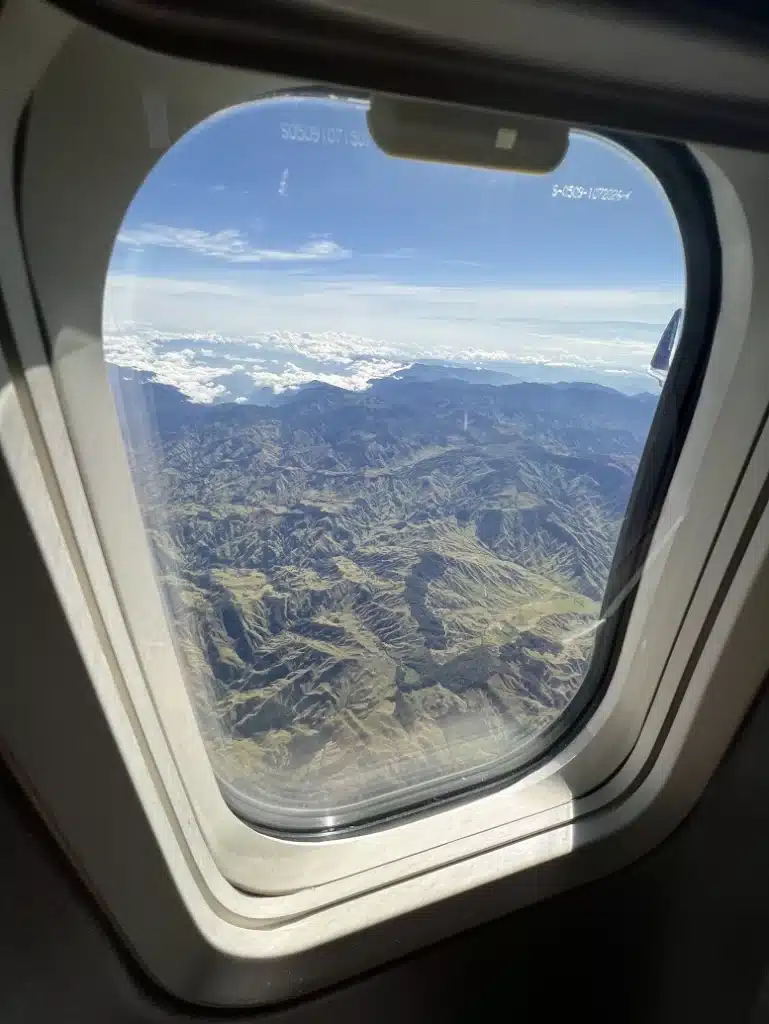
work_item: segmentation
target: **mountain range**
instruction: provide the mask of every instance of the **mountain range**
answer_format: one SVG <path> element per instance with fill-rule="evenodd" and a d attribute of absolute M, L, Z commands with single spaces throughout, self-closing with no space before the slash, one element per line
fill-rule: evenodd
<path fill-rule="evenodd" d="M 135 481 L 170 618 L 215 766 L 223 778 L 253 798 L 285 807 L 337 807 L 441 776 L 465 773 L 520 749 L 563 712 L 584 678 L 612 556 L 657 400 L 649 392 L 631 396 L 597 384 L 524 382 L 499 371 L 417 363 L 358 392 L 317 383 L 277 396 L 273 403 L 201 405 L 135 371 L 110 367 Z"/>

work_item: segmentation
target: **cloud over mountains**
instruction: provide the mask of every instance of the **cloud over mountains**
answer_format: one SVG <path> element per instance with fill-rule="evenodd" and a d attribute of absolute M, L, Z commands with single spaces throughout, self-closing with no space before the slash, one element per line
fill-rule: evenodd
<path fill-rule="evenodd" d="M 292 276 L 269 269 L 228 271 L 226 278 L 164 277 L 114 274 L 108 279 L 104 316 L 105 355 L 114 364 L 148 371 L 198 402 L 242 395 L 248 387 L 281 390 L 315 379 L 354 389 L 409 363 L 426 359 L 560 369 L 566 378 L 598 373 L 618 382 L 624 377 L 642 380 L 661 332 L 682 297 L 678 289 L 634 290 L 512 289 L 496 285 L 457 285 L 443 288 L 355 275 Z M 185 243 L 227 254 L 220 258 L 246 261 L 252 255 L 232 233 L 191 232 Z M 306 259 L 312 260 L 311 252 L 334 248 L 331 240 L 315 239 L 307 243 Z M 239 391 L 232 386 L 239 374 Z"/>

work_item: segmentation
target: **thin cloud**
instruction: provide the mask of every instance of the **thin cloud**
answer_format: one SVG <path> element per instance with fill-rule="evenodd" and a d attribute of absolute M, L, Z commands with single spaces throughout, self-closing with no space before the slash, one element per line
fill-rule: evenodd
<path fill-rule="evenodd" d="M 270 249 L 252 245 L 239 229 L 228 229 L 212 232 L 191 228 L 183 228 L 154 223 L 145 223 L 139 227 L 123 229 L 117 237 L 118 244 L 142 251 L 148 248 L 158 248 L 184 251 L 203 257 L 241 264 L 298 262 L 317 260 L 336 260 L 348 258 L 352 255 L 350 250 L 344 248 L 331 239 L 312 239 L 296 249 Z"/>
<path fill-rule="evenodd" d="M 447 265 L 478 268 L 483 266 L 482 262 L 462 259 L 445 258 L 438 256 L 427 254 L 419 253 L 417 249 L 409 247 L 402 247 L 391 251 L 387 251 L 379 254 L 380 258 L 390 260 L 412 260 L 418 257 L 425 261 L 431 262 L 442 265 Z"/>
<path fill-rule="evenodd" d="M 323 238 L 311 240 L 301 247 L 300 252 L 307 258 L 339 258 L 342 254 L 349 256 L 349 251 L 343 250 L 337 243 L 330 239 Z"/>

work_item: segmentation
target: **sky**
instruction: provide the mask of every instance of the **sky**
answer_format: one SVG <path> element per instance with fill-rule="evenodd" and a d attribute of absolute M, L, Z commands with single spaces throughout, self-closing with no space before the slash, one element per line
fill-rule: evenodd
<path fill-rule="evenodd" d="M 629 390 L 658 388 L 646 372 L 661 331 L 684 297 L 683 249 L 674 215 L 660 186 L 638 160 L 608 141 L 573 131 L 566 157 L 554 172 L 539 176 L 395 159 L 380 151 L 367 133 L 365 105 L 338 100 L 282 97 L 234 108 L 203 123 L 172 147 L 149 175 L 128 210 L 114 248 L 105 294 L 104 333 L 107 361 L 147 371 L 198 402 L 253 400 L 261 387 L 281 391 L 315 379 L 355 389 L 421 359 L 495 366 L 532 379 L 594 380 Z"/>

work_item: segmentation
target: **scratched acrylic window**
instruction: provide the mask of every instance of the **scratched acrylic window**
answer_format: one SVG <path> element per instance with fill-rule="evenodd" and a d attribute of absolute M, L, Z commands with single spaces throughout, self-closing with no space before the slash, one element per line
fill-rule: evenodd
<path fill-rule="evenodd" d="M 586 677 L 620 528 L 678 333 L 685 288 L 682 244 L 674 214 L 659 184 L 637 158 L 610 141 L 574 131 L 565 160 L 554 173 L 536 176 L 393 159 L 379 150 L 368 135 L 365 103 L 338 99 L 283 97 L 236 108 L 202 124 L 163 156 L 134 199 L 116 240 L 105 297 L 105 353 L 137 492 L 178 652 L 216 772 L 235 807 L 257 820 L 296 829 L 344 824 L 499 775 L 526 762 L 559 727 Z"/>

